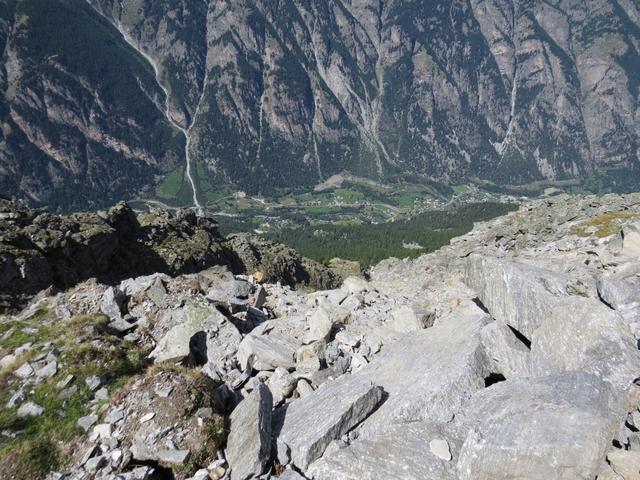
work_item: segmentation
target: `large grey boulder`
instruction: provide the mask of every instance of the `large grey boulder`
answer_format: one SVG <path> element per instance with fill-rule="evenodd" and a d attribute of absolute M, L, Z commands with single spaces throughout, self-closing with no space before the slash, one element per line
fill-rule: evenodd
<path fill-rule="evenodd" d="M 390 425 L 424 420 L 449 421 L 459 409 L 462 403 L 477 390 L 484 387 L 484 378 L 491 372 L 482 350 L 480 335 L 482 329 L 491 319 L 471 301 L 464 303 L 447 317 L 442 317 L 436 326 L 408 334 L 400 339 L 355 375 L 382 387 L 388 396 L 384 402 L 360 429 L 362 435 L 372 437 L 380 430 Z"/>
<path fill-rule="evenodd" d="M 598 293 L 602 301 L 615 310 L 621 310 L 626 308 L 635 303 L 640 303 L 640 289 L 636 286 L 624 280 L 608 276 L 604 276 L 598 279 L 597 285 Z"/>
<path fill-rule="evenodd" d="M 209 307 L 193 305 L 189 305 L 178 311 L 167 312 L 166 321 L 173 325 L 162 336 L 159 340 L 155 348 L 149 356 L 156 362 L 178 361 L 188 357 L 191 351 L 191 340 L 196 334 L 203 332 L 206 336 L 209 332 L 216 331 L 223 324 L 227 322 L 226 317 L 213 307 Z"/>
<path fill-rule="evenodd" d="M 302 344 L 289 336 L 276 334 L 270 335 L 259 335 L 249 334 L 243 339 L 238 348 L 237 356 L 238 362 L 243 370 L 252 366 L 255 370 L 264 371 L 274 370 L 279 367 L 287 369 L 294 369 L 296 365 L 296 351 Z"/>
<path fill-rule="evenodd" d="M 126 296 L 119 288 L 111 286 L 107 288 L 102 297 L 100 305 L 100 311 L 108 317 L 112 321 L 122 320 L 122 309 Z"/>
<path fill-rule="evenodd" d="M 242 339 L 241 334 L 233 323 L 227 321 L 218 326 L 219 327 L 208 332 L 206 339 L 206 352 L 201 352 L 206 355 L 207 366 L 206 370 L 212 372 L 217 372 L 224 371 L 228 365 L 234 363 L 236 354 Z"/>
<path fill-rule="evenodd" d="M 226 457 L 231 469 L 230 480 L 244 480 L 261 474 L 265 468 L 271 454 L 272 409 L 273 405 L 270 390 L 263 384 L 259 384 L 257 388 L 245 399 L 239 404 L 230 416 L 230 429 L 227 441 Z"/>
<path fill-rule="evenodd" d="M 434 312 L 414 306 L 401 306 L 390 313 L 393 319 L 391 326 L 394 330 L 400 333 L 406 333 L 432 327 L 435 319 Z"/>
<path fill-rule="evenodd" d="M 623 396 L 607 382 L 594 375 L 582 373 L 568 373 L 557 376 L 511 380 L 494 385 L 478 393 L 469 401 L 465 410 L 469 432 L 462 448 L 458 465 L 460 480 L 526 479 L 531 480 L 555 480 L 594 479 L 624 415 Z"/>
<path fill-rule="evenodd" d="M 286 457 L 286 452 L 282 452 L 282 448 L 288 448 L 292 464 L 304 470 L 312 462 L 321 457 L 329 444 L 351 430 L 369 415 L 382 400 L 383 390 L 366 379 L 350 375 L 346 375 L 331 383 L 326 384 L 312 393 L 276 411 L 275 418 L 275 435 L 278 440 L 278 457 Z"/>
<path fill-rule="evenodd" d="M 573 298 L 565 305 L 557 307 L 533 334 L 531 356 L 531 373 L 538 376 L 568 371 L 581 371 L 595 374 L 625 390 L 640 375 L 640 351 L 636 348 L 635 340 L 628 327 L 620 315 L 596 300 L 581 298 Z"/>
<path fill-rule="evenodd" d="M 313 463 L 307 471 L 307 475 L 315 480 L 367 480 L 390 479 L 415 480 L 457 480 L 456 463 L 463 440 L 458 429 L 445 425 L 440 425 L 429 422 L 414 422 L 406 424 L 391 426 L 373 439 L 357 439 L 350 445 L 327 454 L 321 459 Z M 431 442 L 440 442 L 447 445 L 453 458 L 449 461 L 440 458 L 432 452 L 429 446 Z"/>
<path fill-rule="evenodd" d="M 530 370 L 530 351 L 528 347 L 522 340 L 518 338 L 510 328 L 501 321 L 495 321 L 483 328 L 481 335 L 481 342 L 490 363 L 490 368 L 492 372 L 501 374 L 507 378 L 516 378 L 528 375 Z"/>
<path fill-rule="evenodd" d="M 534 330 L 547 318 L 555 307 L 565 302 L 569 296 L 567 292 L 568 277 L 529 265 L 512 261 L 508 259 L 471 255 L 465 267 L 465 282 L 478 293 L 479 298 L 494 318 L 516 329 L 529 339 Z"/>
<path fill-rule="evenodd" d="M 636 222 L 633 224 L 625 226 L 622 231 L 623 245 L 622 251 L 621 253 L 626 256 L 636 259 L 640 257 L 640 222 Z"/>

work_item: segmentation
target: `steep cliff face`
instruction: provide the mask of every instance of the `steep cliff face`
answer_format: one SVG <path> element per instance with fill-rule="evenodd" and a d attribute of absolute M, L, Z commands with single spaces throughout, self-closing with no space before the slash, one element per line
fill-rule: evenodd
<path fill-rule="evenodd" d="M 0 113 L 2 124 L 2 145 L 0 149 L 0 189 L 5 193 L 21 195 L 33 203 L 78 208 L 104 204 L 106 199 L 126 196 L 154 180 L 154 175 L 169 171 L 182 163 L 182 139 L 170 126 L 158 108 L 164 92 L 156 85 L 151 67 L 120 39 L 120 35 L 86 3 L 77 1 L 32 0 L 22 2 L 4 1 L 0 9 L 3 55 L 0 83 L 2 89 Z"/>
<path fill-rule="evenodd" d="M 33 119 L 19 123 L 24 142 L 7 141 L 2 149 L 1 180 L 11 194 L 21 192 L 40 202 L 29 183 L 40 182 L 56 193 L 67 179 L 99 178 L 69 167 L 68 163 L 88 164 L 101 173 L 107 170 L 109 181 L 92 184 L 92 193 L 111 183 L 124 186 L 117 194 L 132 193 L 159 172 L 188 162 L 192 183 L 203 201 L 209 189 L 223 181 L 251 191 L 267 193 L 279 187 L 313 184 L 343 170 L 375 178 L 409 174 L 447 183 L 481 177 L 501 184 L 580 177 L 602 168 L 639 169 L 640 10 L 633 0 L 549 1 L 519 0 L 345 0 L 311 1 L 238 0 L 234 1 L 140 0 L 29 0 L 5 5 L 3 11 L 4 87 L 0 107 L 12 120 L 36 86 L 46 92 L 50 72 L 25 45 L 25 38 L 42 38 L 43 29 L 57 39 L 43 47 L 42 57 L 67 71 L 63 85 L 85 85 L 84 98 L 70 93 L 64 105 L 68 115 L 50 113 L 60 109 L 32 102 Z M 82 124 L 88 132 L 97 128 L 94 114 L 75 122 L 78 113 L 102 104 L 103 136 L 78 133 L 97 145 L 93 150 L 64 146 L 58 154 L 31 129 L 47 129 L 57 132 Z M 86 39 L 59 43 L 60 30 L 33 20 L 49 11 L 59 19 L 82 17 Z M 118 143 L 104 133 L 127 121 L 134 125 Z M 99 87 L 111 76 L 111 102 L 98 102 Z M 31 161 L 41 176 L 30 172 L 18 186 L 16 171 Z M 100 75 L 90 75 L 99 58 L 108 59 Z M 140 166 L 135 183 L 127 172 L 128 165 Z M 135 100 L 135 105 L 112 84 L 117 81 Z M 95 53 L 108 39 L 110 51 Z M 91 63 L 77 61 L 94 52 Z M 99 156 L 97 146 L 110 152 Z M 63 60 L 78 66 L 73 71 Z"/>

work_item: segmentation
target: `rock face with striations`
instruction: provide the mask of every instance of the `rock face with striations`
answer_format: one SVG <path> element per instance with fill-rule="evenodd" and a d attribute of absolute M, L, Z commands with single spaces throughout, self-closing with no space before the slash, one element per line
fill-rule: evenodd
<path fill-rule="evenodd" d="M 0 112 L 2 143 L 0 154 L 0 192 L 22 196 L 37 204 L 71 208 L 102 207 L 139 191 L 170 171 L 183 179 L 186 138 L 175 125 L 190 130 L 188 147 L 201 185 L 227 183 L 252 193 L 303 185 L 313 186 L 343 172 L 379 179 L 400 173 L 451 184 L 478 178 L 503 185 L 585 177 L 599 170 L 612 169 L 613 181 L 637 184 L 639 163 L 638 67 L 640 63 L 640 9 L 634 0 L 592 0 L 588 2 L 501 0 L 411 0 L 307 1 L 237 0 L 233 2 L 186 2 L 182 0 L 53 0 L 8 3 L 0 12 L 0 45 L 7 54 L 0 70 Z"/>

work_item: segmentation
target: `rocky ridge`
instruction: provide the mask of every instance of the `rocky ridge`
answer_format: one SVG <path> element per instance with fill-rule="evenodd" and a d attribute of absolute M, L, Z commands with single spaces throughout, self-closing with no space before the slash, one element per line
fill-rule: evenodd
<path fill-rule="evenodd" d="M 191 210 L 179 210 L 174 214 L 165 210 L 151 210 L 135 214 L 127 204 L 121 203 L 109 210 L 60 216 L 41 210 L 28 208 L 23 202 L 0 200 L 0 311 L 19 306 L 41 290 L 51 287 L 63 290 L 89 278 L 97 278 L 104 282 L 115 282 L 133 276 L 156 273 L 176 275 L 183 273 L 194 273 L 216 265 L 224 265 L 235 273 L 253 274 L 259 272 L 262 281 L 281 281 L 287 285 L 326 288 L 336 283 L 336 277 L 330 270 L 316 262 L 303 258 L 290 248 L 246 234 L 226 238 L 220 235 L 215 220 L 197 215 Z"/>
<path fill-rule="evenodd" d="M 637 479 L 640 473 L 640 208 L 640 195 L 588 197 L 563 196 L 530 202 L 506 216 L 481 224 L 439 251 L 413 260 L 388 259 L 372 269 L 368 279 L 349 277 L 338 289 L 302 292 L 280 284 L 259 283 L 255 277 L 236 275 L 220 267 L 174 277 L 157 273 L 108 286 L 90 280 L 55 296 L 40 295 L 20 315 L 4 318 L 0 325 L 10 325 L 0 340 L 6 410 L 34 424 L 57 415 L 38 392 L 47 385 L 54 385 L 53 398 L 78 385 L 86 394 L 86 408 L 70 418 L 85 432 L 74 440 L 67 465 L 50 474 L 50 479 L 138 479 L 153 478 L 232 479 L 267 478 L 337 480 L 390 478 L 413 479 Z M 123 387 L 114 368 L 92 376 L 79 369 L 69 378 L 71 352 L 84 345 L 127 349 L 144 359 Z M 0 441 L 10 445 L 31 432 L 4 428 Z M 57 324 L 79 332 L 73 340 L 54 331 Z M 60 402 L 58 410 L 70 412 L 68 403 Z"/>

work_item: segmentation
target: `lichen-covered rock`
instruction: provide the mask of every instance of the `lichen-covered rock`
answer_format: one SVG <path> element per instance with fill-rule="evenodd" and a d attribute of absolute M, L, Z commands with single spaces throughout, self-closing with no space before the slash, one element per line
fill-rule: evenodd
<path fill-rule="evenodd" d="M 112 283 L 128 278 L 159 273 L 174 275 L 199 272 L 216 265 L 228 266 L 236 274 L 251 274 L 258 270 L 265 272 L 266 280 L 293 286 L 304 286 L 330 288 L 336 285 L 336 277 L 327 267 L 300 256 L 290 248 L 249 235 L 234 237 L 227 241 L 219 234 L 216 222 L 208 218 L 198 217 L 190 210 L 179 210 L 174 214 L 166 210 L 154 209 L 136 214 L 123 202 L 106 211 L 58 215 L 30 209 L 25 204 L 0 199 L 0 213 L 5 214 L 0 223 L 0 311 L 16 308 L 24 304 L 38 292 L 51 286 L 64 289 L 90 278 Z"/>
<path fill-rule="evenodd" d="M 238 269 L 249 273 L 261 272 L 264 282 L 271 283 L 278 281 L 288 285 L 304 285 L 316 289 L 327 289 L 336 287 L 339 282 L 339 277 L 326 267 L 314 261 L 302 257 L 296 252 L 290 248 L 280 244 L 247 234 L 238 234 L 230 236 L 225 245 L 237 255 Z"/>

